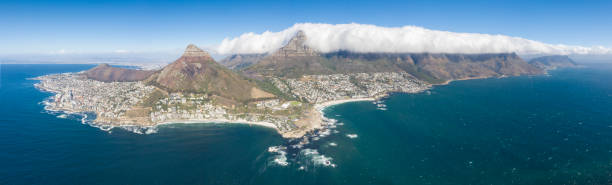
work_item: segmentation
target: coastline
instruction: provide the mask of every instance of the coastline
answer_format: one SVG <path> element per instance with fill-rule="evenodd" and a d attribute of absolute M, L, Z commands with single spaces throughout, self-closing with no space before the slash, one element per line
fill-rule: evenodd
<path fill-rule="evenodd" d="M 488 77 L 484 77 L 484 76 L 482 77 L 470 77 L 457 79 L 447 80 L 444 82 L 437 84 L 432 84 L 435 85 L 447 85 L 451 83 L 451 82 L 458 81 L 471 80 L 480 79 L 484 79 L 493 78 L 493 76 Z M 498 78 L 504 78 L 508 76 L 506 76 L 501 76 Z"/>
<path fill-rule="evenodd" d="M 173 120 L 156 123 L 152 125 L 123 124 L 110 124 L 103 122 L 96 122 L 96 120 L 90 120 L 90 123 L 86 122 L 87 112 L 79 111 L 74 110 L 65 108 L 61 109 L 53 109 L 49 107 L 51 97 L 48 97 L 41 102 L 44 106 L 43 105 L 43 109 L 47 111 L 52 112 L 63 114 L 74 115 L 79 115 L 85 117 L 80 121 L 83 123 L 100 129 L 104 131 L 109 131 L 116 127 L 122 128 L 138 134 L 144 134 L 155 133 L 147 131 L 150 129 L 154 129 L 156 130 L 158 126 L 176 124 L 186 124 L 209 123 L 232 124 L 245 124 L 250 126 L 255 125 L 274 129 L 278 132 L 279 130 L 277 126 L 272 123 L 266 122 L 261 122 L 242 120 L 214 119 L 201 119 Z M 35 88 L 42 92 L 47 92 L 53 94 L 57 94 L 61 92 L 41 87 L 39 84 L 34 84 Z M 39 80 L 33 78 L 31 80 Z"/>
<path fill-rule="evenodd" d="M 60 114 L 77 115 L 83 116 L 82 123 L 86 124 L 104 131 L 109 131 L 116 127 L 120 128 L 139 134 L 147 134 L 156 133 L 158 126 L 177 124 L 197 124 L 201 123 L 204 124 L 208 123 L 227 124 L 242 124 L 252 126 L 252 125 L 264 127 L 273 129 L 278 132 L 278 127 L 272 123 L 266 122 L 258 122 L 242 120 L 213 119 L 195 120 L 196 119 L 182 120 L 174 120 L 166 121 L 158 123 L 154 123 L 154 125 L 147 125 L 125 124 L 110 124 L 103 122 L 96 122 L 96 120 L 91 120 L 87 121 L 87 112 L 82 112 L 71 110 L 66 109 L 62 109 L 58 110 L 50 109 L 45 106 L 44 108 L 46 111 L 60 113 Z"/>
<path fill-rule="evenodd" d="M 209 119 L 205 120 L 177 120 L 167 121 L 148 126 L 144 125 L 117 125 L 115 126 L 111 125 L 99 124 L 95 124 L 95 120 L 93 126 L 99 128 L 105 131 L 109 131 L 116 127 L 135 133 L 140 134 L 150 134 L 157 133 L 159 126 L 167 125 L 180 124 L 236 124 L 247 125 L 252 126 L 252 125 L 274 129 L 278 132 L 278 128 L 271 123 L 265 122 L 240 121 L 236 120 L 232 121 L 233 120 L 219 119 Z"/>
<path fill-rule="evenodd" d="M 336 100 L 315 104 L 311 110 L 311 112 L 307 114 L 306 118 L 299 121 L 296 124 L 299 128 L 295 130 L 287 132 L 282 132 L 280 133 L 283 138 L 293 139 L 297 138 L 301 138 L 309 133 L 317 130 L 323 128 L 323 124 L 327 118 L 325 116 L 323 111 L 327 108 L 337 105 L 345 103 L 363 101 L 376 101 L 376 98 L 369 97 L 367 98 L 354 98 L 350 99 Z"/>

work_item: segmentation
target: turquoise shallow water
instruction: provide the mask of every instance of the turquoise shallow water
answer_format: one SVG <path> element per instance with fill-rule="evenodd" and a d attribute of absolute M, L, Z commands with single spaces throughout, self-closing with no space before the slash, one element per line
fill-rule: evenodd
<path fill-rule="evenodd" d="M 274 165 L 271 161 L 275 155 L 267 152 L 267 147 L 287 143 L 271 129 L 244 125 L 210 124 L 175 124 L 162 127 L 157 134 L 139 135 L 116 129 L 109 133 L 81 124 L 78 115 L 63 119 L 44 111 L 39 102 L 51 95 L 35 89 L 27 78 L 52 73 L 77 71 L 93 67 L 89 65 L 1 65 L 0 85 L 0 184 L 608 184 L 612 183 L 612 85 L 612 65 L 590 65 L 586 68 L 554 71 L 550 76 L 520 77 L 462 81 L 454 82 L 446 86 L 437 86 L 428 93 L 412 94 L 395 94 L 384 100 L 388 111 L 377 110 L 371 102 L 356 102 L 339 105 L 325 110 L 326 115 L 345 124 L 337 128 L 339 133 L 320 139 L 307 146 L 330 158 L 337 167 L 307 166 L 306 170 L 297 170 L 304 162 L 288 153 L 290 165 L 283 167 Z M 349 139 L 345 134 L 358 134 L 356 139 Z M 338 146 L 329 146 L 330 141 Z"/>

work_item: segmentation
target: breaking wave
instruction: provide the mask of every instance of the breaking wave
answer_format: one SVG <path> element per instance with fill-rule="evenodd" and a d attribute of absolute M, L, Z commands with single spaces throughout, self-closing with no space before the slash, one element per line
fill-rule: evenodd
<path fill-rule="evenodd" d="M 334 134 L 341 133 L 336 129 L 338 125 L 343 125 L 336 120 L 324 117 L 323 120 L 322 128 L 316 130 L 300 138 L 288 140 L 284 145 L 272 146 L 267 149 L 271 156 L 268 163 L 272 166 L 288 166 L 292 164 L 296 165 L 298 170 L 307 170 L 319 167 L 336 167 L 337 165 L 333 163 L 333 158 L 320 153 L 316 148 L 320 146 L 330 146 L 334 147 L 338 145 L 334 142 L 324 141 L 322 139 Z"/>

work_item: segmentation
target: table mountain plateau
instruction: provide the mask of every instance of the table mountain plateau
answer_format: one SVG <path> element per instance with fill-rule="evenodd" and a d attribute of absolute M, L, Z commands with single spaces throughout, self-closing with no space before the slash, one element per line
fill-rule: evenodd
<path fill-rule="evenodd" d="M 249 60 L 242 63 L 233 60 L 232 66 L 242 66 L 234 69 L 244 72 L 248 77 L 263 78 L 267 76 L 276 76 L 292 78 L 297 78 L 303 75 L 360 73 L 385 72 L 406 72 L 422 80 L 432 83 L 439 83 L 451 80 L 474 78 L 541 74 L 542 70 L 526 62 L 514 53 L 484 54 L 447 54 L 425 53 L 359 53 L 347 51 L 340 51 L 328 53 L 320 53 L 307 46 L 305 42 L 307 38 L 303 31 L 299 31 L 286 45 L 275 52 L 271 53 L 257 61 Z"/>

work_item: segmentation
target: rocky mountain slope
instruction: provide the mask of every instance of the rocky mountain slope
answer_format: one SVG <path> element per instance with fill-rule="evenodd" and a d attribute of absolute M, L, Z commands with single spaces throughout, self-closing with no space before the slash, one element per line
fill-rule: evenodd
<path fill-rule="evenodd" d="M 117 67 L 113 67 L 107 64 L 101 64 L 89 70 L 84 73 L 87 78 L 99 81 L 108 82 L 126 82 L 141 81 L 146 79 L 156 72 L 156 71 L 139 70 L 122 68 Z"/>
<path fill-rule="evenodd" d="M 158 72 L 152 75 L 147 81 L 156 86 L 169 92 L 200 93 L 204 93 L 226 99 L 230 101 L 235 101 L 240 102 L 254 99 L 271 98 L 275 96 L 258 88 L 255 83 L 219 64 L 215 62 L 213 58 L 206 52 L 198 48 L 194 45 L 189 45 L 182 56 L 174 62 L 168 65 Z"/>
<path fill-rule="evenodd" d="M 505 76 L 532 75 L 537 74 L 541 74 L 542 70 L 530 65 L 514 53 L 488 54 L 429 54 L 407 54 L 403 57 L 398 57 L 396 61 L 397 66 L 403 70 L 431 83 L 437 83 L 443 81 L 476 78 L 483 78 Z"/>

